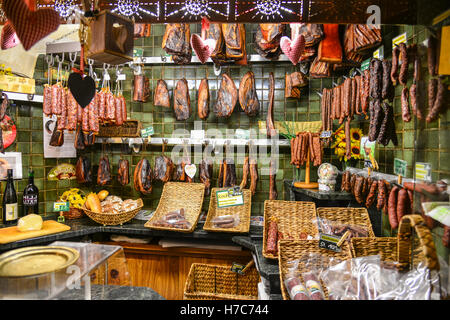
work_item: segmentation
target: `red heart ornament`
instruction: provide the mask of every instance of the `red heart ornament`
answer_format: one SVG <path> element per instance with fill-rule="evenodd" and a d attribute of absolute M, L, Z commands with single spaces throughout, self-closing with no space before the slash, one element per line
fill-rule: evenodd
<path fill-rule="evenodd" d="M 35 11 L 30 10 L 26 3 L 22 0 L 3 0 L 3 9 L 7 18 L 8 18 L 24 48 L 27 51 L 40 40 L 56 30 L 59 26 L 60 22 L 59 14 L 53 9 L 42 9 Z"/>
<path fill-rule="evenodd" d="M 303 35 L 297 35 L 293 42 L 291 41 L 289 37 L 283 36 L 280 41 L 280 45 L 281 49 L 283 52 L 295 66 L 299 61 L 305 46 L 305 40 Z"/>
<path fill-rule="evenodd" d="M 216 40 L 212 39 L 208 39 L 204 40 L 198 35 L 196 34 L 192 34 L 191 39 L 191 45 L 197 56 L 202 64 L 204 64 L 208 59 L 211 55 L 212 53 L 215 49 L 216 44 Z"/>
<path fill-rule="evenodd" d="M 1 50 L 4 50 L 17 46 L 20 42 L 13 27 L 12 26 L 8 20 L 4 25 L 2 29 L 0 42 L 0 46 Z"/>

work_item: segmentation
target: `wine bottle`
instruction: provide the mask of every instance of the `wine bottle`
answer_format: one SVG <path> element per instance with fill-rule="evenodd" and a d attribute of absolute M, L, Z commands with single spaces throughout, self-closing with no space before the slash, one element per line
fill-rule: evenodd
<path fill-rule="evenodd" d="M 25 188 L 23 192 L 23 216 L 33 213 L 35 214 L 39 214 L 39 192 L 38 188 L 34 185 L 34 173 L 31 169 L 29 172 L 28 184 Z"/>
<path fill-rule="evenodd" d="M 3 224 L 10 225 L 17 224 L 18 216 L 18 202 L 13 180 L 13 170 L 8 168 L 7 173 L 7 182 L 5 190 L 3 196 Z"/>

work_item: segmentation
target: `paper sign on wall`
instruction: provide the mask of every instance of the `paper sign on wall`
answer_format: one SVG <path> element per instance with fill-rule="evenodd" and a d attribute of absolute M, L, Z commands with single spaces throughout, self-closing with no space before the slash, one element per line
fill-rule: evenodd
<path fill-rule="evenodd" d="M 51 118 L 44 115 L 43 118 L 43 130 L 44 158 L 76 158 L 76 151 L 74 143 L 76 135 L 76 132 L 68 132 L 66 129 L 64 132 L 64 144 L 59 147 L 54 147 L 49 145 L 54 127 L 56 124 L 57 117 L 54 114 Z"/>
<path fill-rule="evenodd" d="M 379 59 L 379 60 L 383 60 L 384 58 L 384 48 L 382 45 L 381 47 L 377 49 L 377 50 L 373 52 L 373 57 Z"/>
<path fill-rule="evenodd" d="M 218 208 L 222 208 L 234 206 L 239 206 L 244 204 L 244 200 L 242 192 L 238 193 L 236 193 L 234 189 L 230 188 L 225 190 L 216 191 L 217 205 Z"/>
<path fill-rule="evenodd" d="M 400 175 L 403 177 L 407 176 L 406 175 L 407 166 L 407 162 L 401 159 L 395 158 L 394 159 L 394 174 L 399 175 Z"/>
<path fill-rule="evenodd" d="M 415 166 L 415 177 L 417 180 L 421 180 L 429 182 L 431 182 L 431 163 L 417 162 Z"/>
<path fill-rule="evenodd" d="M 407 34 L 406 32 L 396 37 L 392 40 L 392 49 L 393 49 L 400 44 L 403 43 L 407 44 Z"/>

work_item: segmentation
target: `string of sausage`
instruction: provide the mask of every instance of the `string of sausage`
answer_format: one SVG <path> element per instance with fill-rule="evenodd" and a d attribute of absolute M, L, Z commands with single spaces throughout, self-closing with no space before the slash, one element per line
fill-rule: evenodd
<path fill-rule="evenodd" d="M 295 138 L 291 138 L 291 159 L 290 163 L 298 168 L 306 163 L 308 154 L 310 151 L 310 160 L 314 166 L 318 166 L 322 163 L 323 159 L 323 152 L 319 134 L 318 133 L 304 132 L 298 132 Z"/>

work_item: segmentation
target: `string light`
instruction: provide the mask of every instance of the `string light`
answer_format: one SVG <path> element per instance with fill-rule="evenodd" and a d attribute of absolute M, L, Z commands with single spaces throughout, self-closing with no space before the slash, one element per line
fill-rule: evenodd
<path fill-rule="evenodd" d="M 251 19 L 259 16 L 261 20 L 265 18 L 266 20 L 279 18 L 284 19 L 282 12 L 286 12 L 290 15 L 295 15 L 301 17 L 301 13 L 303 9 L 303 0 L 258 0 L 250 2 L 244 1 L 236 1 L 237 4 L 235 13 L 237 17 L 248 14 L 254 11 L 254 14 Z M 251 3 L 255 4 L 254 6 L 239 13 L 238 7 L 242 4 L 246 5 Z M 299 9 L 295 11 L 291 10 L 288 6 L 292 6 L 293 5 L 299 5 Z"/>
<path fill-rule="evenodd" d="M 2 22 L 6 21 L 6 17 L 5 13 L 2 8 L 2 2 L 0 2 L 0 21 Z"/>
<path fill-rule="evenodd" d="M 258 10 L 260 14 L 267 16 L 274 15 L 272 14 L 278 13 L 279 15 L 279 10 L 281 6 L 281 1 L 277 0 L 260 0 L 255 2 Z"/>
<path fill-rule="evenodd" d="M 159 17 L 159 1 L 155 3 L 141 3 L 137 0 L 118 0 L 116 4 L 110 3 L 110 7 L 115 5 L 115 8 L 111 11 L 127 17 L 131 17 L 136 15 L 137 17 L 142 18 L 141 13 L 143 13 L 157 17 Z M 148 6 L 156 6 L 156 14 L 142 7 L 141 4 L 144 4 Z"/>
<path fill-rule="evenodd" d="M 229 1 L 219 1 L 197 0 L 186 0 L 184 1 L 165 1 L 164 4 L 166 13 L 165 18 L 176 15 L 182 12 L 182 19 L 186 16 L 192 17 L 196 18 L 200 16 L 209 16 L 211 12 L 226 17 L 228 21 L 229 12 L 229 8 L 230 4 Z M 224 8 L 227 12 L 222 12 Z"/>
<path fill-rule="evenodd" d="M 61 18 L 66 19 L 74 13 L 76 8 L 77 8 L 77 5 L 75 5 L 73 0 L 55 0 L 54 7 L 55 11 L 57 11 Z"/>

